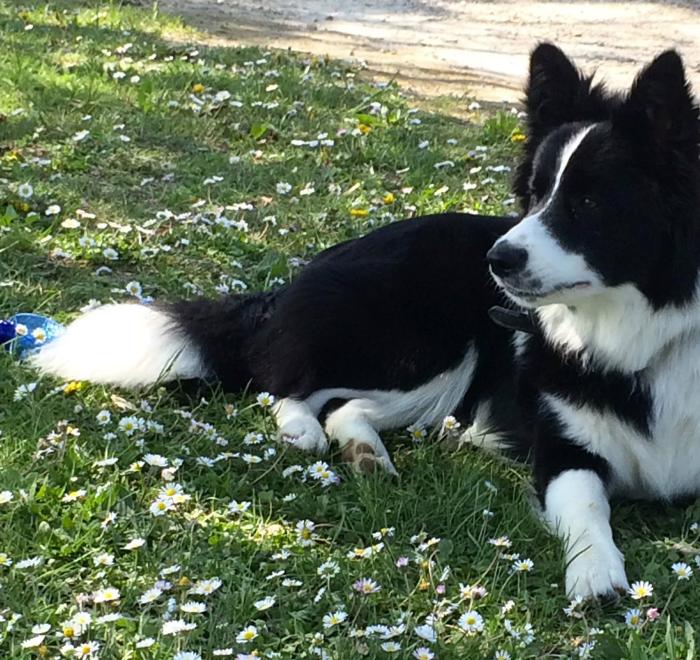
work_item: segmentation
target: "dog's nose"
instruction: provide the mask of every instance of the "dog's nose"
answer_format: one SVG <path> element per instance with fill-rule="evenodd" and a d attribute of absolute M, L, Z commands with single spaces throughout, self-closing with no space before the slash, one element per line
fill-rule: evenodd
<path fill-rule="evenodd" d="M 496 275 L 500 277 L 507 277 L 512 275 L 523 269 L 527 262 L 528 257 L 528 253 L 525 249 L 515 246 L 507 241 L 499 241 L 487 252 L 487 258 L 492 271 Z"/>

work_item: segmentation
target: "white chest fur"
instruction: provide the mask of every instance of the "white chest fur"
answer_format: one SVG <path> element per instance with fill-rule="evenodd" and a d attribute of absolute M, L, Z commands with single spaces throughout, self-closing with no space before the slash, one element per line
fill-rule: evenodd
<path fill-rule="evenodd" d="M 641 380 L 649 389 L 651 403 L 650 422 L 650 436 L 641 433 L 633 426 L 611 413 L 583 405 L 574 405 L 554 395 L 544 395 L 544 403 L 560 420 L 569 438 L 605 459 L 612 468 L 611 488 L 613 492 L 635 497 L 669 499 L 677 496 L 700 493 L 700 333 L 694 332 L 680 337 L 656 356 L 643 372 Z"/>

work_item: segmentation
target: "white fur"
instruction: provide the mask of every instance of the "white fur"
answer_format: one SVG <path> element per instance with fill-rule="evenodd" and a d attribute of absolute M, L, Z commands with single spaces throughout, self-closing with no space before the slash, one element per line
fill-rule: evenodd
<path fill-rule="evenodd" d="M 313 411 L 305 402 L 285 397 L 276 403 L 273 410 L 276 417 L 280 439 L 289 443 L 302 450 L 323 453 L 328 449 L 328 443 L 322 427 L 317 418 L 319 410 Z"/>
<path fill-rule="evenodd" d="M 364 390 L 345 388 L 331 388 L 317 391 L 305 401 L 312 410 L 320 410 L 330 399 L 361 399 L 372 403 L 371 409 L 364 411 L 375 430 L 391 429 L 415 423 L 424 427 L 439 423 L 459 406 L 472 380 L 477 361 L 477 351 L 473 344 L 467 350 L 460 364 L 452 370 L 444 372 L 415 389 L 407 391 L 395 390 Z"/>
<path fill-rule="evenodd" d="M 491 424 L 491 405 L 490 400 L 484 400 L 477 407 L 472 424 L 460 435 L 459 444 L 470 444 L 489 451 L 499 451 L 506 447 L 504 440 L 503 434 L 494 430 Z"/>
<path fill-rule="evenodd" d="M 566 547 L 566 590 L 569 597 L 581 596 L 585 598 L 593 597 L 628 588 L 622 555 L 614 543 L 609 521 L 610 509 L 604 484 L 595 472 L 588 470 L 568 470 L 559 475 L 549 483 L 545 496 L 545 517 L 550 526 L 564 540 Z"/>
<path fill-rule="evenodd" d="M 133 387 L 182 378 L 206 377 L 207 373 L 199 353 L 181 333 L 167 314 L 151 306 L 139 304 L 111 304 L 99 307 L 85 314 L 69 325 L 64 333 L 31 358 L 31 362 L 43 372 L 69 380 L 87 380 L 91 382 Z"/>
<path fill-rule="evenodd" d="M 650 423 L 650 438 L 612 413 L 598 410 L 588 406 L 574 405 L 554 395 L 545 395 L 542 400 L 563 425 L 567 437 L 588 450 L 603 457 L 611 467 L 611 489 L 617 494 L 641 498 L 671 499 L 677 496 L 700 492 L 700 368 L 700 330 L 679 339 L 656 356 L 639 376 L 640 386 L 648 387 L 653 404 Z"/>
<path fill-rule="evenodd" d="M 640 291 L 630 283 L 616 287 L 612 287 L 585 300 L 578 301 L 573 309 L 563 304 L 541 306 L 537 311 L 548 341 L 566 352 L 576 352 L 584 348 L 590 356 L 599 358 L 597 367 L 607 367 L 630 373 L 644 369 L 662 349 L 700 325 L 700 283 L 692 301 L 682 307 L 667 307 L 660 310 L 654 310 Z"/>
<path fill-rule="evenodd" d="M 398 474 L 380 437 L 375 428 L 376 421 L 381 415 L 381 409 L 375 401 L 368 399 L 353 399 L 330 414 L 326 420 L 326 431 L 330 437 L 338 441 L 340 448 L 344 447 L 348 442 L 353 441 L 370 445 L 373 449 L 378 462 L 385 470 L 392 474 Z"/>

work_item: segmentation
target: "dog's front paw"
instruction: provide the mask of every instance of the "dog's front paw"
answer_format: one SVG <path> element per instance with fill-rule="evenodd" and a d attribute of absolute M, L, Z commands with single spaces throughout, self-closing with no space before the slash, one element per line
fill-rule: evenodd
<path fill-rule="evenodd" d="M 626 591 L 629 587 L 624 567 L 623 556 L 613 544 L 609 548 L 590 547 L 572 558 L 566 570 L 566 592 L 571 599 L 581 595 L 584 599 L 593 598 L 600 598 L 605 599 L 618 596 L 620 592 Z"/>
<path fill-rule="evenodd" d="M 318 422 L 312 418 L 301 417 L 287 422 L 283 426 L 279 431 L 279 437 L 281 441 L 289 443 L 295 447 L 305 451 L 317 453 L 325 453 L 328 449 L 328 441 L 322 428 Z"/>

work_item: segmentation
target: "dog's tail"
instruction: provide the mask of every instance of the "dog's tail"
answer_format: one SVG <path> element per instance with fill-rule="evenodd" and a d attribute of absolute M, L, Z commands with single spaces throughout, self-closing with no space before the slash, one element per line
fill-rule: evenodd
<path fill-rule="evenodd" d="M 127 387 L 135 387 L 179 379 L 217 379 L 229 390 L 241 390 L 252 380 L 252 374 L 247 354 L 247 348 L 256 331 L 272 313 L 277 291 L 229 296 L 216 300 L 200 299 L 162 304 L 108 304 L 89 311 L 69 325 L 63 334 L 44 347 L 30 359 L 41 372 L 69 380 L 81 380 Z"/>

